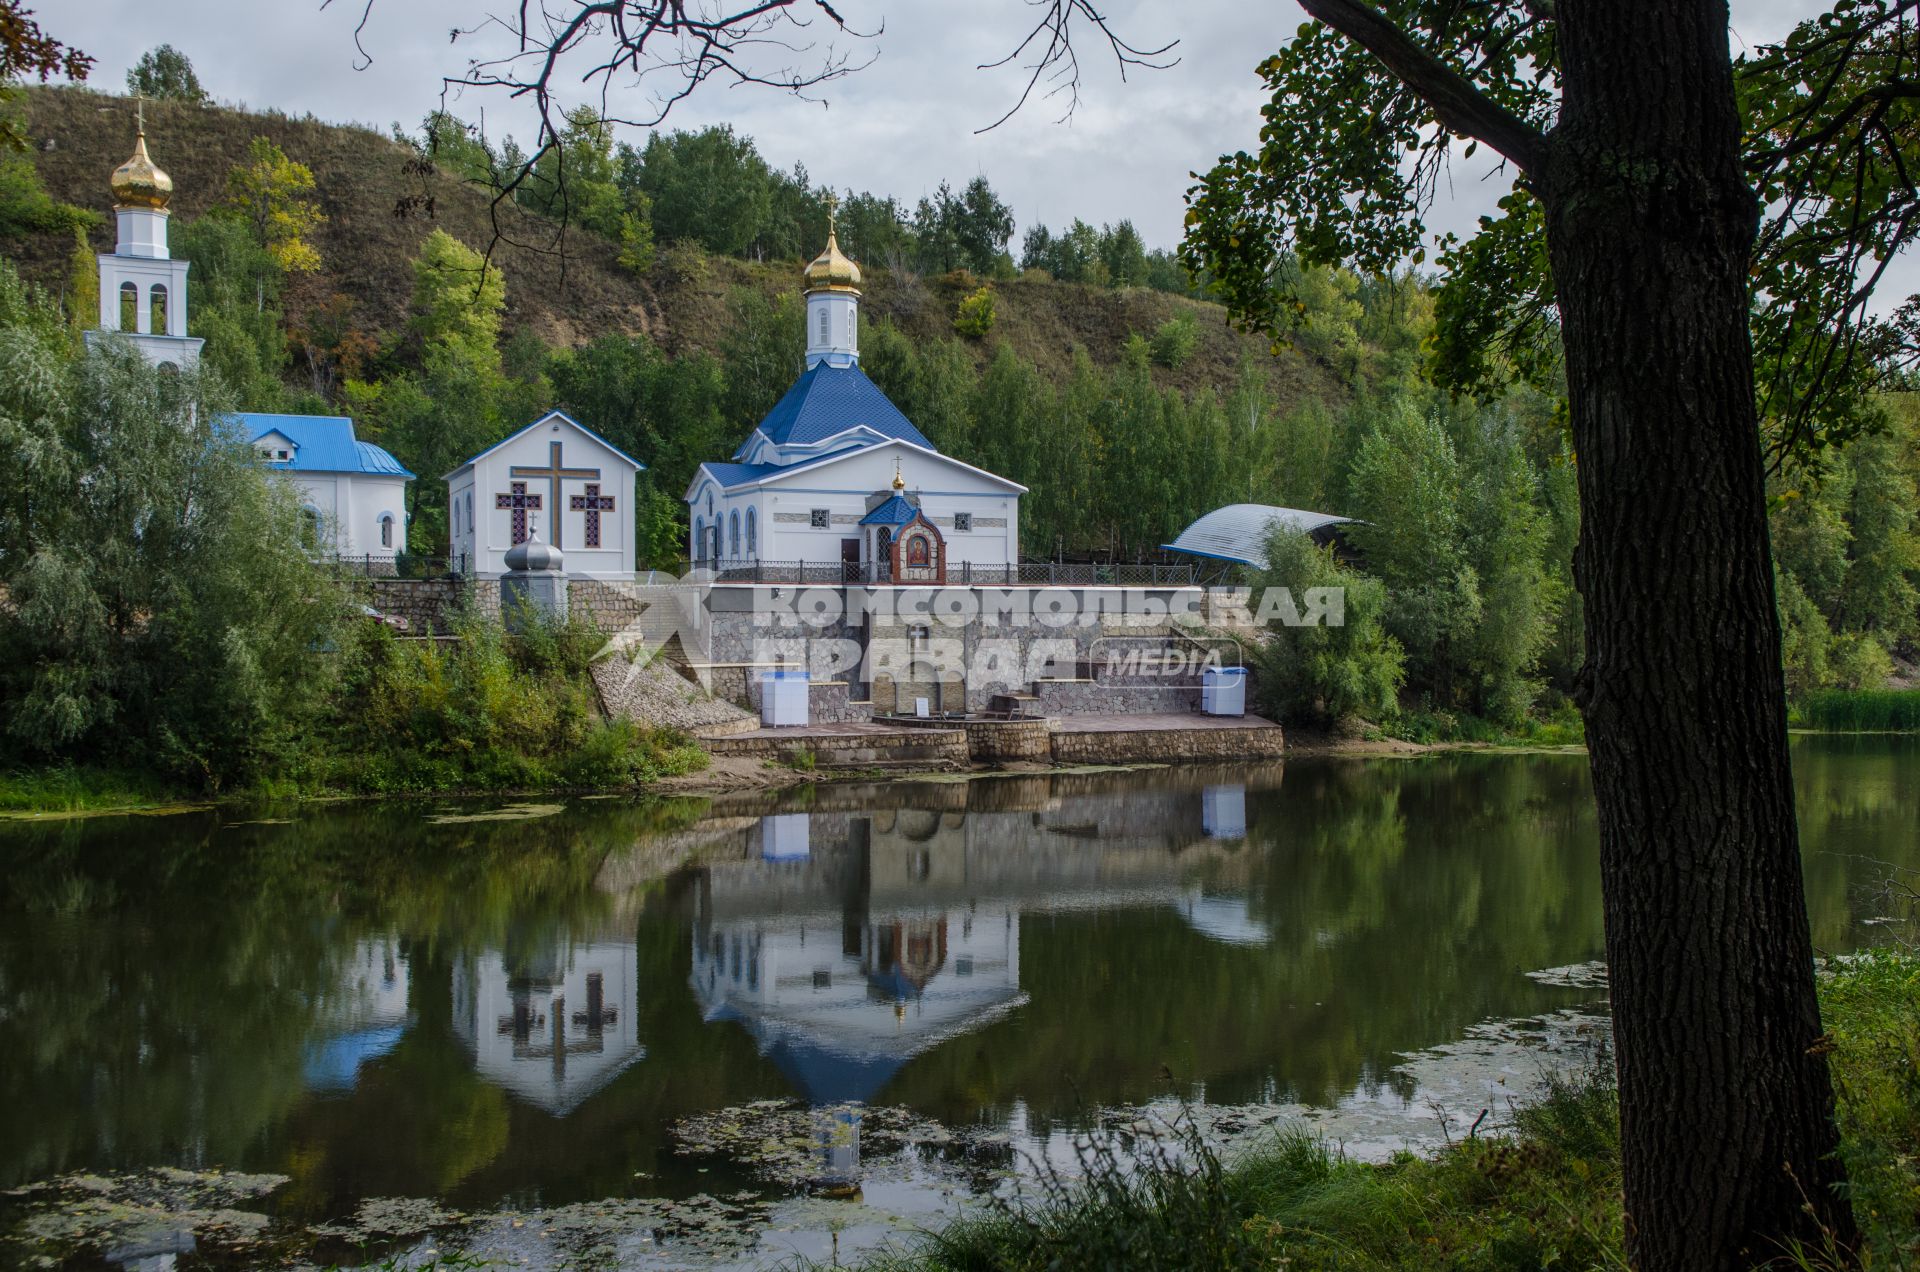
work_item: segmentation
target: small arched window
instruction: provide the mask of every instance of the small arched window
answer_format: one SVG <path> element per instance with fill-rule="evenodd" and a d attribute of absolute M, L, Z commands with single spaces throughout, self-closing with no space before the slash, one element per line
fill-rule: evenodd
<path fill-rule="evenodd" d="M 696 517 L 693 526 L 693 540 L 694 546 L 693 553 L 696 560 L 703 559 L 706 548 L 705 522 L 703 518 Z"/>
<path fill-rule="evenodd" d="M 827 306 L 821 305 L 818 311 L 818 343 L 822 345 L 830 345 L 830 314 Z"/>
<path fill-rule="evenodd" d="M 168 315 L 168 291 L 166 285 L 157 283 L 149 289 L 149 330 L 155 334 L 171 334 Z"/>
<path fill-rule="evenodd" d="M 381 548 L 391 549 L 394 545 L 395 518 L 391 513 L 381 514 L 379 522 Z"/>
<path fill-rule="evenodd" d="M 139 288 L 133 281 L 126 281 L 120 287 L 120 312 L 118 330 L 125 332 L 135 332 L 138 328 L 139 300 Z"/>
<path fill-rule="evenodd" d="M 753 508 L 748 508 L 746 515 L 746 553 L 749 558 L 757 558 L 757 524 L 756 513 Z"/>
<path fill-rule="evenodd" d="M 309 506 L 303 508 L 301 514 L 301 533 L 304 544 L 310 549 L 317 549 L 320 545 L 321 517 L 319 512 L 316 508 Z"/>
<path fill-rule="evenodd" d="M 741 554 L 741 529 L 739 511 L 735 510 L 730 513 L 729 552 L 732 557 L 738 559 Z"/>

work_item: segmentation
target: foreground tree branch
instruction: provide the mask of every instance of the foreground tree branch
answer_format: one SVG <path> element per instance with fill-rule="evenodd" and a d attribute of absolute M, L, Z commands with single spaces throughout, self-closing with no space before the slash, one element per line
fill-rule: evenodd
<path fill-rule="evenodd" d="M 1546 138 L 1536 129 L 1480 92 L 1467 78 L 1421 47 L 1381 11 L 1362 0 L 1299 0 L 1301 7 L 1313 17 L 1365 48 L 1387 68 L 1398 80 L 1428 103 L 1440 124 L 1457 135 L 1482 141 L 1526 172 L 1536 172 L 1545 161 Z"/>

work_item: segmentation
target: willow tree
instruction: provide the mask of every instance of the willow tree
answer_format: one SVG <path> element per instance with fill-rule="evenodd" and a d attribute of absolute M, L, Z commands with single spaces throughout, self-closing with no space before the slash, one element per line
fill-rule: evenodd
<path fill-rule="evenodd" d="M 1448 239 L 1441 257 L 1436 372 L 1459 389 L 1492 389 L 1515 377 L 1563 378 L 1577 461 L 1582 530 L 1573 564 L 1584 607 L 1587 661 L 1578 681 L 1597 799 L 1621 1109 L 1629 1255 L 1640 1269 L 1744 1269 L 1802 1243 L 1846 1260 L 1855 1229 L 1844 1191 L 1799 861 L 1763 481 L 1768 461 L 1817 466 L 1822 447 L 1865 426 L 1864 391 L 1903 347 L 1898 323 L 1874 323 L 1865 305 L 1883 269 L 1912 237 L 1917 43 L 1907 0 L 1851 0 L 1737 63 L 1730 55 L 1727 5 L 1707 0 L 1300 0 L 1314 20 L 1260 68 L 1271 90 L 1259 153 L 1227 157 L 1192 192 L 1187 256 L 1211 269 L 1242 321 L 1281 333 L 1292 319 L 1292 263 L 1382 269 L 1422 251 L 1424 212 L 1452 154 L 1492 148 L 1513 188 L 1471 237 Z"/>

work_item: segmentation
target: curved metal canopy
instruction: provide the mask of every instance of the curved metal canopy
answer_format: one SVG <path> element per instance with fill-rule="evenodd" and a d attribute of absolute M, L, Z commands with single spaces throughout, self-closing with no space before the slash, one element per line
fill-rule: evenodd
<path fill-rule="evenodd" d="M 1323 531 L 1352 519 L 1323 513 L 1261 504 L 1244 503 L 1225 506 L 1207 513 L 1192 523 L 1172 542 L 1161 546 L 1166 549 L 1216 560 L 1232 561 L 1260 569 L 1267 568 L 1266 542 L 1276 526 L 1313 536 L 1318 541 L 1324 541 Z"/>

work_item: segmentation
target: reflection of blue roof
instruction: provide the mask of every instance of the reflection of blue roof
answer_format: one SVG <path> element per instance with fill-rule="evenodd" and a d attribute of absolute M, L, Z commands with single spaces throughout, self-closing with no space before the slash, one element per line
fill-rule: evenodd
<path fill-rule="evenodd" d="M 855 1057 L 813 1044 L 782 1038 L 765 1054 L 811 1104 L 830 1104 L 848 1102 L 871 1103 L 909 1058 L 906 1054 Z"/>
<path fill-rule="evenodd" d="M 306 1046 L 303 1062 L 303 1078 L 307 1088 L 325 1091 L 348 1091 L 356 1085 L 360 1065 L 391 1052 L 400 1043 L 408 1028 L 405 1023 L 333 1037 Z"/>
<path fill-rule="evenodd" d="M 274 469 L 305 472 L 352 473 L 413 477 L 389 452 L 374 444 L 356 440 L 351 418 L 263 413 L 237 413 L 231 417 L 249 444 L 268 434 L 278 433 L 292 442 L 293 452 L 290 460 L 270 462 Z"/>
<path fill-rule="evenodd" d="M 860 520 L 860 525 L 901 526 L 913 522 L 919 511 L 897 491 Z"/>
<path fill-rule="evenodd" d="M 776 445 L 811 445 L 854 428 L 865 426 L 884 436 L 934 449 L 929 441 L 857 366 L 835 367 L 823 361 L 804 372 L 760 424 L 757 430 Z"/>

